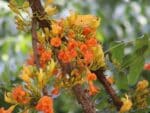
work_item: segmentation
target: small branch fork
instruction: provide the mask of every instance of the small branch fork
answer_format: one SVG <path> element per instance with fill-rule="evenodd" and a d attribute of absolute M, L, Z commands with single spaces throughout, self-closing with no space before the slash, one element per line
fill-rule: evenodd
<path fill-rule="evenodd" d="M 41 20 L 37 17 L 35 16 L 39 16 L 41 17 L 45 16 L 45 12 L 44 9 L 41 4 L 40 0 L 28 0 L 30 4 L 32 11 L 33 15 L 32 22 L 32 26 L 31 30 L 32 34 L 32 44 L 34 56 L 36 65 L 38 69 L 40 68 L 39 57 L 37 51 L 37 36 L 36 29 L 38 26 L 43 29 L 46 27 L 50 29 L 51 29 L 51 25 L 50 21 L 49 21 L 45 19 Z M 80 104 L 81 104 L 84 111 L 84 113 L 96 113 L 95 107 L 90 98 L 89 94 L 85 93 L 85 92 L 80 84 L 78 84 L 73 87 L 73 91 L 76 96 L 77 99 Z M 119 110 L 122 104 L 121 100 L 118 98 L 115 91 L 111 86 L 105 77 L 103 73 L 103 70 L 99 69 L 99 70 L 93 72 L 97 75 L 97 77 L 101 84 L 102 83 L 108 94 L 109 94 L 113 101 L 114 105 L 116 105 L 117 109 Z M 67 65 L 63 68 L 67 69 L 68 67 Z M 70 72 L 71 71 L 66 72 L 69 74 Z"/>

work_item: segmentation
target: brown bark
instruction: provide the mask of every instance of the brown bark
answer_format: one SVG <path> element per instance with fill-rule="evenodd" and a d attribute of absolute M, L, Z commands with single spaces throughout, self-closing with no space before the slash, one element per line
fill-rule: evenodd
<path fill-rule="evenodd" d="M 39 24 L 39 27 L 42 28 L 46 27 L 50 29 L 51 29 L 51 22 L 45 19 L 41 19 L 39 18 L 43 18 L 46 14 L 43 7 L 42 6 L 40 0 L 28 0 L 30 4 L 33 14 L 33 15 L 37 20 Z"/>
<path fill-rule="evenodd" d="M 73 89 L 75 95 L 79 103 L 80 104 L 81 104 L 84 111 L 84 113 L 96 113 L 95 107 L 93 102 L 92 104 L 92 101 L 90 99 L 89 93 L 85 93 L 84 90 L 83 90 L 81 85 L 79 84 L 78 84 L 74 86 Z"/>
<path fill-rule="evenodd" d="M 123 103 L 122 102 L 118 96 L 117 95 L 115 91 L 111 86 L 111 85 L 107 80 L 103 72 L 105 71 L 103 69 L 99 69 L 96 71 L 93 72 L 97 75 L 98 80 L 101 82 L 105 89 L 112 99 L 113 102 L 117 109 L 119 110 Z"/>
<path fill-rule="evenodd" d="M 40 68 L 40 64 L 37 50 L 37 33 L 36 32 L 37 22 L 36 18 L 33 17 L 32 22 L 32 26 L 31 30 L 32 34 L 32 46 L 33 50 L 34 58 L 35 63 L 38 69 Z"/>

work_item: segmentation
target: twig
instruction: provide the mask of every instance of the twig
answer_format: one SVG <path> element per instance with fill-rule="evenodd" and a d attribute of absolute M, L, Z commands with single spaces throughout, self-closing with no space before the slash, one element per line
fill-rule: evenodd
<path fill-rule="evenodd" d="M 98 80 L 101 82 L 105 89 L 112 99 L 112 100 L 114 104 L 118 110 L 120 109 L 123 103 L 122 102 L 118 96 L 117 95 L 115 91 L 111 86 L 111 85 L 107 80 L 103 72 L 105 71 L 103 69 L 99 69 L 96 71 L 93 72 L 97 75 Z"/>

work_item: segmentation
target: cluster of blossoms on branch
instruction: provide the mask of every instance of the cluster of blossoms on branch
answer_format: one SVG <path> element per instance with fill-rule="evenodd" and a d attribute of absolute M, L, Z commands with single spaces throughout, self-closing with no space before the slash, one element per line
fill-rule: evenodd
<path fill-rule="evenodd" d="M 69 17 L 58 20 L 49 17 L 57 10 L 51 6 L 51 0 L 45 0 L 45 15 L 42 17 L 35 13 L 29 20 L 25 20 L 21 13 L 22 12 L 27 13 L 30 18 L 30 6 L 28 1 L 25 1 L 22 6 L 18 6 L 15 0 L 11 0 L 9 6 L 16 14 L 16 22 L 18 26 L 18 29 L 26 31 L 30 28 L 32 21 L 31 23 L 30 19 L 35 17 L 39 19 L 40 21 L 45 20 L 50 21 L 51 29 L 47 27 L 41 28 L 36 26 L 37 32 L 37 37 L 36 41 L 37 47 L 30 55 L 26 62 L 23 66 L 22 70 L 19 76 L 23 81 L 23 83 L 13 88 L 11 92 L 5 93 L 5 101 L 14 105 L 7 110 L 0 108 L 0 113 L 11 113 L 15 106 L 21 106 L 23 109 L 23 113 L 28 113 L 30 110 L 35 109 L 44 113 L 54 113 L 53 106 L 53 99 L 57 97 L 61 92 L 61 90 L 66 90 L 70 89 L 76 85 L 79 84 L 83 85 L 85 90 L 87 91 L 90 96 L 93 96 L 101 91 L 94 83 L 97 78 L 96 74 L 92 72 L 102 68 L 106 68 L 104 57 L 104 52 L 103 52 L 101 43 L 97 40 L 96 35 L 96 31 L 100 23 L 100 19 L 95 16 L 89 15 L 79 15 L 75 13 L 71 13 Z M 120 109 L 120 113 L 122 113 L 130 110 L 133 105 L 132 102 L 126 94 L 126 97 L 121 100 L 123 104 Z M 148 84 L 146 81 L 142 81 L 138 83 L 136 92 L 148 88 Z M 112 78 L 108 78 L 108 83 L 113 84 L 114 82 Z M 36 56 L 38 59 L 38 67 L 35 55 L 35 51 L 36 51 Z"/>

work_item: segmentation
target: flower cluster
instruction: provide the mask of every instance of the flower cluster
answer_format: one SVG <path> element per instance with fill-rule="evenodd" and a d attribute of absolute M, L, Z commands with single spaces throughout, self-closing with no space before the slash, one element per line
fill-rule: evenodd
<path fill-rule="evenodd" d="M 44 97 L 41 97 L 40 101 L 39 99 L 37 106 L 36 104 L 36 109 L 39 111 L 41 111 L 45 113 L 53 113 L 53 108 L 52 110 L 53 106 L 53 102 L 52 98 L 47 96 L 42 96 Z"/>

